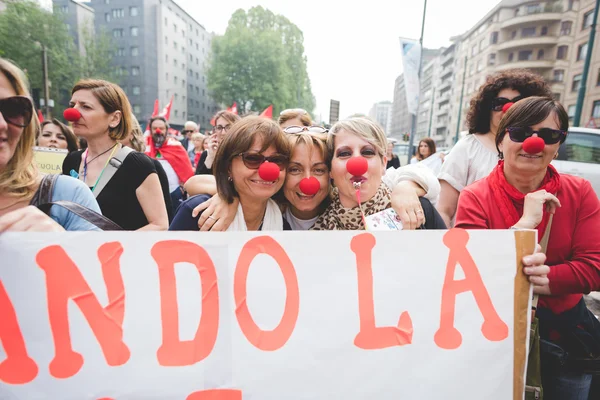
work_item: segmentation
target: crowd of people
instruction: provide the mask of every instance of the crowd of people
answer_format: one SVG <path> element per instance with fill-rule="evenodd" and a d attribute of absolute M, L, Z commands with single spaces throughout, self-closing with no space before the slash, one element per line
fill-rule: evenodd
<path fill-rule="evenodd" d="M 203 136 L 194 122 L 186 122 L 181 141 L 169 135 L 169 121 L 159 116 L 148 121 L 148 132 L 143 132 L 121 87 L 103 80 L 83 79 L 72 88 L 69 109 L 64 113 L 71 126 L 55 119 L 39 124 L 22 70 L 0 58 L 0 232 L 57 231 L 87 231 L 108 229 L 61 206 L 40 207 L 60 201 L 80 205 L 93 214 L 102 215 L 122 230 L 248 231 L 315 230 L 365 230 L 369 216 L 393 209 L 405 230 L 460 228 L 471 229 L 538 229 L 539 238 L 549 235 L 548 245 L 523 258 L 524 270 L 540 299 L 537 311 L 540 324 L 543 387 L 545 399 L 587 399 L 593 371 L 568 369 L 560 362 L 568 355 L 600 355 L 600 324 L 586 307 L 581 295 L 600 288 L 600 202 L 587 180 L 558 173 L 550 164 L 562 143 L 568 140 L 568 117 L 562 105 L 552 99 L 550 88 L 541 76 L 522 70 L 510 70 L 490 75 L 471 101 L 467 121 L 470 134 L 458 142 L 444 160 L 438 175 L 419 164 L 436 153 L 435 143 L 428 138 L 419 142 L 415 165 L 400 166 L 383 129 L 368 117 L 356 116 L 337 122 L 329 130 L 315 123 L 304 109 L 284 109 L 277 121 L 257 116 L 241 117 L 227 110 L 216 113 L 211 134 Z M 69 150 L 60 174 L 52 179 L 39 173 L 32 158 L 35 145 Z M 86 149 L 79 149 L 81 140 L 85 140 Z"/>

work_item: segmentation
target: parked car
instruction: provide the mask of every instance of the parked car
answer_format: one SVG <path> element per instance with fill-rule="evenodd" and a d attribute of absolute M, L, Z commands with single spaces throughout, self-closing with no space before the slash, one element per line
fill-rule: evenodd
<path fill-rule="evenodd" d="M 560 146 L 557 159 L 551 162 L 561 174 L 562 173 L 579 176 L 589 181 L 597 194 L 600 198 L 600 129 L 595 129 L 579 127 L 571 127 L 566 141 Z"/>

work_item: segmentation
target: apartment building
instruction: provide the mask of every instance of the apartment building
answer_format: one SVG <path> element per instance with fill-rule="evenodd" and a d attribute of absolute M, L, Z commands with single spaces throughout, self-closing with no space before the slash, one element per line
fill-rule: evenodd
<path fill-rule="evenodd" d="M 418 114 L 415 141 L 422 138 L 432 136 L 433 121 L 439 119 L 438 112 L 434 106 L 435 99 L 439 96 L 440 89 L 438 83 L 440 71 L 440 58 L 438 54 L 443 50 L 441 48 L 433 58 L 433 59 L 423 66 L 421 76 Z"/>
<path fill-rule="evenodd" d="M 375 120 L 381 125 L 387 135 L 390 133 L 391 126 L 392 106 L 392 101 L 382 101 L 374 104 L 371 109 L 369 113 L 369 117 Z"/>
<path fill-rule="evenodd" d="M 76 47 L 81 55 L 86 55 L 85 42 L 86 38 L 92 38 L 94 34 L 94 12 L 92 8 L 87 5 L 74 0 L 55 0 L 53 3 L 53 8 L 54 12 L 64 14 L 69 32 L 73 38 Z"/>
<path fill-rule="evenodd" d="M 212 36 L 199 22 L 172 0 L 92 0 L 86 3 L 94 12 L 94 26 L 97 33 L 103 31 L 111 35 L 115 46 L 115 51 L 113 61 L 122 86 L 129 98 L 135 115 L 144 125 L 152 113 L 155 100 L 159 99 L 161 109 L 173 99 L 170 123 L 174 128 L 181 128 L 187 119 L 198 122 L 202 129 L 208 128 L 210 120 L 218 107 L 208 94 L 206 83 L 206 66 L 211 46 Z M 56 6 L 67 0 L 53 0 Z"/>
<path fill-rule="evenodd" d="M 391 127 L 387 136 L 395 139 L 402 142 L 404 134 L 410 132 L 411 128 L 411 116 L 408 111 L 405 83 L 403 74 L 397 77 L 395 81 L 393 102 L 391 114 Z"/>

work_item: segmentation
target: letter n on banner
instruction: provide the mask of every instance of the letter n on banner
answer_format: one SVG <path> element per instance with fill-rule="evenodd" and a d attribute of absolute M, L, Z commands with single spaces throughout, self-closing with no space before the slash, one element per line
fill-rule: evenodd
<path fill-rule="evenodd" d="M 165 366 L 183 366 L 192 365 L 204 359 L 212 352 L 217 338 L 219 319 L 219 300 L 216 270 L 213 261 L 203 248 L 191 242 L 175 240 L 158 242 L 153 246 L 151 253 L 158 265 L 160 286 L 162 330 L 163 342 L 157 353 L 159 364 Z M 201 279 L 202 309 L 201 318 L 194 339 L 190 341 L 181 341 L 179 337 L 179 324 L 175 272 L 175 263 L 192 263 L 196 267 Z"/>
<path fill-rule="evenodd" d="M 491 341 L 501 341 L 507 338 L 509 333 L 509 328 L 501 319 L 496 311 L 476 265 L 466 246 L 469 240 L 469 233 L 462 229 L 455 228 L 448 231 L 444 236 L 444 244 L 450 249 L 442 295 L 441 316 L 440 327 L 434 337 L 434 341 L 440 348 L 453 349 L 460 347 L 462 340 L 462 335 L 454 326 L 456 296 L 461 293 L 471 291 L 482 314 L 484 321 L 481 329 L 484 336 Z M 464 272 L 465 280 L 454 280 L 456 267 L 459 262 Z"/>
<path fill-rule="evenodd" d="M 376 242 L 375 237 L 371 234 L 365 233 L 353 237 L 351 243 L 351 250 L 355 253 L 356 257 L 358 278 L 358 290 L 360 330 L 356 337 L 354 342 L 357 347 L 369 350 L 388 348 L 388 347 L 412 344 L 413 328 L 412 321 L 408 312 L 403 312 L 400 316 L 397 327 L 376 327 L 375 323 L 374 306 L 373 280 L 372 259 L 372 250 L 375 246 Z"/>
<path fill-rule="evenodd" d="M 122 245 L 116 241 L 102 245 L 98 250 L 98 256 L 102 266 L 103 276 L 107 289 L 109 303 L 107 307 L 103 308 L 76 266 L 66 253 L 62 247 L 56 245 L 44 248 L 35 257 L 39 266 L 46 274 L 49 319 L 55 346 L 55 356 L 49 367 L 51 375 L 57 378 L 67 378 L 77 374 L 84 362 L 82 355 L 73 350 L 70 336 L 67 304 L 69 299 L 72 299 L 84 315 L 100 345 L 108 365 L 117 366 L 126 363 L 130 356 L 130 351 L 123 341 L 123 325 L 125 293 L 120 270 L 120 257 L 123 251 Z"/>

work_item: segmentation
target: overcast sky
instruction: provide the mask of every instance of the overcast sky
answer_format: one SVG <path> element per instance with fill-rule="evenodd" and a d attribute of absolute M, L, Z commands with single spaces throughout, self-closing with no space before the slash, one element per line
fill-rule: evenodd
<path fill-rule="evenodd" d="M 259 5 L 286 17 L 303 31 L 305 51 L 308 61 L 308 70 L 317 104 L 315 117 L 321 116 L 325 120 L 329 120 L 329 99 L 340 100 L 340 114 L 342 118 L 354 113 L 367 113 L 375 102 L 393 99 L 394 80 L 402 71 L 399 42 L 399 36 L 419 39 L 423 9 L 423 0 L 371 0 L 360 2 L 333 0 L 231 0 L 219 1 L 175 0 L 210 31 L 220 34 L 225 32 L 229 19 L 233 12 L 240 8 L 247 9 Z M 428 0 L 424 39 L 424 47 L 434 48 L 449 45 L 449 37 L 464 33 L 476 23 L 497 4 L 500 0 Z"/>

